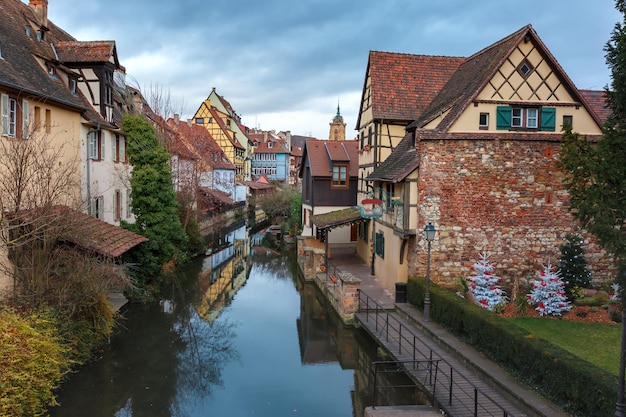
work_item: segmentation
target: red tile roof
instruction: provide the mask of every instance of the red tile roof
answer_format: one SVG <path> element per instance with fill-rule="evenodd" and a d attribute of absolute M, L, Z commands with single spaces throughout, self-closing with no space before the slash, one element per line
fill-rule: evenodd
<path fill-rule="evenodd" d="M 330 177 L 332 174 L 332 162 L 349 162 L 349 175 L 352 177 L 358 177 L 358 141 L 332 141 L 311 139 L 306 141 L 305 148 L 303 152 L 303 158 L 309 159 L 308 160 L 312 176 L 317 177 Z"/>
<path fill-rule="evenodd" d="M 535 47 L 543 57 L 556 71 L 564 86 L 573 98 L 589 107 L 585 99 L 534 30 L 530 24 L 487 47 L 468 58 L 461 64 L 445 85 L 414 122 L 407 126 L 421 128 L 446 112 L 449 112 L 438 125 L 436 129 L 444 131 L 450 128 L 460 115 L 473 101 L 521 42 L 533 42 Z M 592 111 L 592 116 L 601 125 L 597 114 Z"/>
<path fill-rule="evenodd" d="M 215 108 L 211 106 L 209 109 L 214 121 L 218 124 L 220 128 L 223 132 L 226 137 L 231 143 L 235 148 L 245 149 L 233 136 L 227 127 Z"/>
<path fill-rule="evenodd" d="M 409 121 L 414 121 L 428 105 L 465 59 L 460 57 L 417 55 L 374 51 L 370 51 L 367 73 L 371 79 L 371 97 L 373 117 L 377 119 Z M 360 120 L 356 123 L 358 130 Z M 365 110 L 361 109 L 360 114 Z"/>
<path fill-rule="evenodd" d="M 95 62 L 107 62 L 113 58 L 117 65 L 117 57 L 115 41 L 59 41 L 56 47 L 60 61 L 68 63 Z"/>
<path fill-rule="evenodd" d="M 187 122 L 173 119 L 169 119 L 167 123 L 174 131 L 180 141 L 184 143 L 189 150 L 199 159 L 199 171 L 209 172 L 214 169 L 235 170 L 235 166 L 228 158 L 209 132 L 202 126 Z"/>
<path fill-rule="evenodd" d="M 606 122 L 611 113 L 611 109 L 607 105 L 606 100 L 605 91 L 601 90 L 579 90 L 585 99 L 587 103 L 590 107 L 592 111 L 594 111 L 602 123 Z"/>
<path fill-rule="evenodd" d="M 29 223 L 46 218 L 50 227 L 56 224 L 59 232 L 58 239 L 64 241 L 72 243 L 85 250 L 109 257 L 117 258 L 135 246 L 148 240 L 147 238 L 117 226 L 110 224 L 66 206 L 59 205 L 48 209 L 44 208 L 21 211 L 18 215 L 22 221 Z"/>
<path fill-rule="evenodd" d="M 254 153 L 290 153 L 286 148 L 286 144 L 281 141 L 271 142 L 257 142 L 254 148 Z M 273 144 L 270 148 L 269 143 Z"/>

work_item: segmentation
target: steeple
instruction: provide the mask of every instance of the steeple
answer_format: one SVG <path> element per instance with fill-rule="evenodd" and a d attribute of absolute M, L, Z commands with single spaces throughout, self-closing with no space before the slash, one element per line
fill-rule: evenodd
<path fill-rule="evenodd" d="M 334 141 L 345 141 L 345 134 L 346 122 L 345 124 L 341 115 L 340 110 L 339 102 L 338 100 L 337 112 L 332 122 L 330 123 L 329 140 Z"/>

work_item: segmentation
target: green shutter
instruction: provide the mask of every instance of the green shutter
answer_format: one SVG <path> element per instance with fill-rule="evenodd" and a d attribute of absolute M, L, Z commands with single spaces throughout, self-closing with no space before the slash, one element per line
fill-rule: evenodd
<path fill-rule="evenodd" d="M 555 131 L 556 125 L 556 108 L 550 107 L 541 107 L 541 130 L 546 131 Z"/>
<path fill-rule="evenodd" d="M 498 106 L 496 113 L 496 126 L 497 130 L 509 130 L 511 126 L 511 106 Z"/>

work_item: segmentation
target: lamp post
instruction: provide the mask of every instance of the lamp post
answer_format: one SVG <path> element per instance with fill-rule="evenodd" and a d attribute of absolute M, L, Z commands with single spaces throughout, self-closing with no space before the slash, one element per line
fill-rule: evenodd
<path fill-rule="evenodd" d="M 431 305 L 430 296 L 430 268 L 431 248 L 431 244 L 435 237 L 436 230 L 430 221 L 424 228 L 424 236 L 428 243 L 427 262 L 426 284 L 426 288 L 424 302 L 424 311 L 423 318 L 425 322 L 430 321 L 430 303 Z"/>

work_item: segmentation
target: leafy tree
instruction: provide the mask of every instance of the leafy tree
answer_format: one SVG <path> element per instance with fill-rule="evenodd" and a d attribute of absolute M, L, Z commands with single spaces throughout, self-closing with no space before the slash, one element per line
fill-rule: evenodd
<path fill-rule="evenodd" d="M 133 168 L 130 181 L 132 189 L 131 193 L 132 207 L 136 220 L 132 225 L 123 221 L 123 227 L 150 239 L 126 254 L 126 261 L 136 265 L 134 272 L 139 288 L 153 285 L 157 286 L 162 280 L 161 272 L 164 265 L 179 258 L 187 242 L 187 237 L 179 219 L 177 198 L 172 186 L 171 171 L 168 164 L 169 156 L 165 148 L 160 145 L 154 127 L 140 116 L 125 115 L 122 128 L 127 138 L 127 152 Z"/>
<path fill-rule="evenodd" d="M 596 237 L 603 248 L 612 255 L 618 271 L 616 279 L 620 289 L 620 298 L 624 300 L 626 285 L 626 0 L 616 0 L 616 8 L 624 17 L 622 23 L 617 23 L 605 48 L 607 64 L 611 71 L 611 85 L 605 88 L 606 100 L 610 114 L 603 128 L 603 135 L 597 143 L 592 144 L 572 130 L 571 126 L 564 126 L 564 142 L 561 150 L 560 165 L 567 174 L 564 183 L 570 195 L 570 203 L 573 214 L 580 222 L 582 226 Z M 616 409 L 616 416 L 623 416 L 626 406 L 624 402 L 625 358 L 623 353 L 620 361 L 619 396 Z M 622 339 L 622 353 L 626 348 L 626 338 Z"/>
<path fill-rule="evenodd" d="M 569 234 L 565 236 L 565 241 L 560 247 L 561 256 L 558 265 L 559 274 L 565 284 L 565 293 L 568 299 L 571 300 L 580 296 L 579 292 L 584 288 L 588 288 L 591 280 L 591 274 L 587 266 L 586 260 L 584 256 L 585 252 L 582 244 L 582 240 L 580 236 L 573 234 Z"/>

